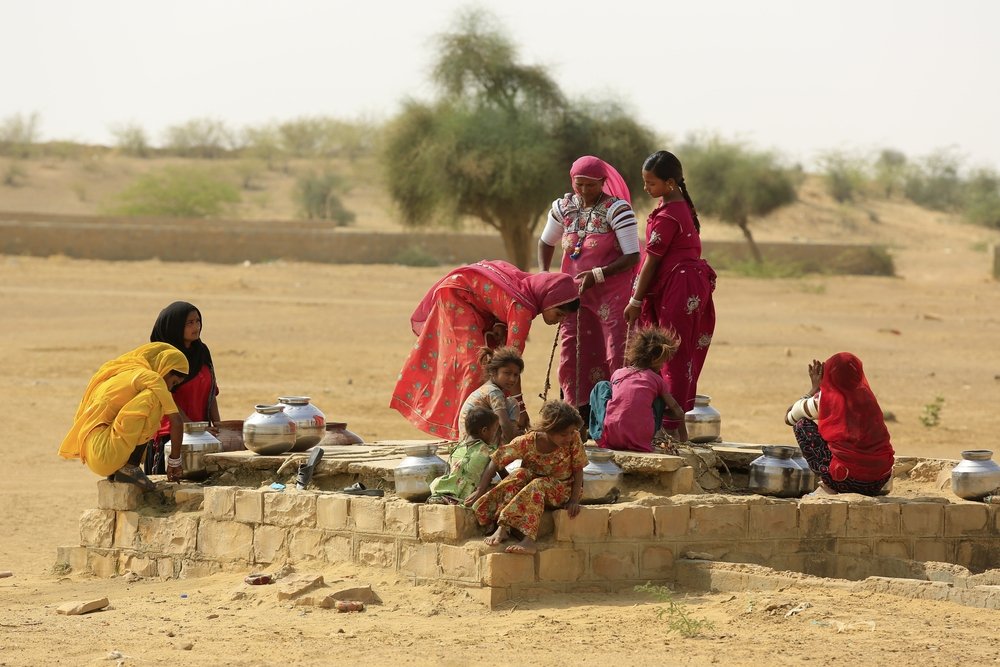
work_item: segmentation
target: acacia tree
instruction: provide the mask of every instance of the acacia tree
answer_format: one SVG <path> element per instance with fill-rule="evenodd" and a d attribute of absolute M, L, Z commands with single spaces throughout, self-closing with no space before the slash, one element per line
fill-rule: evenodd
<path fill-rule="evenodd" d="M 531 261 L 535 229 L 551 201 L 569 188 L 568 166 L 580 154 L 595 153 L 611 161 L 627 147 L 631 159 L 647 154 L 655 141 L 652 134 L 614 106 L 602 112 L 570 103 L 544 68 L 518 63 L 515 47 L 481 10 L 461 13 L 456 30 L 442 36 L 432 78 L 441 93 L 435 102 L 406 101 L 403 111 L 388 124 L 380 158 L 390 183 L 390 194 L 402 213 L 403 222 L 414 227 L 456 223 L 464 216 L 476 217 L 501 233 L 509 259 L 526 269 Z"/>

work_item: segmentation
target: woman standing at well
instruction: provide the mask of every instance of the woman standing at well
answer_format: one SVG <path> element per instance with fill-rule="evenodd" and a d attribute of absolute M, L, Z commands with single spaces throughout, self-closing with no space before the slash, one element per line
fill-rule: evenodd
<path fill-rule="evenodd" d="M 538 256 L 540 269 L 548 272 L 557 243 L 563 248 L 561 271 L 576 278 L 582 287 L 581 306 L 577 316 L 568 317 L 562 324 L 559 382 L 564 400 L 581 411 L 585 424 L 589 413 L 589 396 L 594 385 L 622 366 L 627 330 L 623 313 L 628 302 L 639 258 L 639 247 L 637 225 L 627 185 L 614 167 L 593 156 L 584 156 L 574 162 L 570 171 L 573 191 L 554 201 L 538 243 Z"/>

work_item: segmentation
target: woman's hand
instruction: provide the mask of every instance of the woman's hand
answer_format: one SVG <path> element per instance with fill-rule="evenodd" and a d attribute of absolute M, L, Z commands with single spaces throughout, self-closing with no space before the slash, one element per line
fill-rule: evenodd
<path fill-rule="evenodd" d="M 632 326 L 641 314 L 641 309 L 637 307 L 630 304 L 626 308 L 624 312 L 624 316 L 628 324 Z"/>
<path fill-rule="evenodd" d="M 572 501 L 572 500 L 566 504 L 564 508 L 566 509 L 570 518 L 575 518 L 579 513 L 581 509 L 581 504 L 577 501 Z"/>
<path fill-rule="evenodd" d="M 473 493 L 468 496 L 463 502 L 464 506 L 470 507 L 483 495 L 483 491 L 476 489 Z"/>
<path fill-rule="evenodd" d="M 596 280 L 592 271 L 586 271 L 579 273 L 575 276 L 575 280 L 580 284 L 580 293 L 582 293 L 596 284 Z"/>
<path fill-rule="evenodd" d="M 814 359 L 808 367 L 808 372 L 812 385 L 810 395 L 815 395 L 819 390 L 824 368 L 823 362 Z"/>
<path fill-rule="evenodd" d="M 167 457 L 166 464 L 166 468 L 167 480 L 170 482 L 180 482 L 183 475 L 182 459 L 180 457 L 173 459 Z"/>

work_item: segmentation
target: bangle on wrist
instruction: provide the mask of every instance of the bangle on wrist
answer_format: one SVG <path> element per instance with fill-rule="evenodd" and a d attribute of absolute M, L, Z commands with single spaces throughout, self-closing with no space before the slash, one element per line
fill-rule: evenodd
<path fill-rule="evenodd" d="M 603 267 L 594 267 L 591 271 L 596 283 L 601 284 L 605 282 L 605 277 Z"/>
<path fill-rule="evenodd" d="M 629 305 L 636 308 L 641 308 L 642 306 L 642 300 L 640 299 L 636 299 L 634 296 L 629 298 Z"/>
<path fill-rule="evenodd" d="M 175 458 L 169 458 L 168 456 L 167 462 L 169 466 L 174 467 L 180 466 L 182 463 L 181 457 Z"/>

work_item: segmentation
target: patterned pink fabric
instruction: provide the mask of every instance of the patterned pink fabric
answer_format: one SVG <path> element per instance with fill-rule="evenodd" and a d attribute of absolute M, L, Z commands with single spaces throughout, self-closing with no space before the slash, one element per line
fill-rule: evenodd
<path fill-rule="evenodd" d="M 607 404 L 600 443 L 601 447 L 616 450 L 653 451 L 652 440 L 657 428 L 653 407 L 654 400 L 668 391 L 664 378 L 653 369 L 638 369 L 625 367 L 612 373 L 612 397 Z"/>

